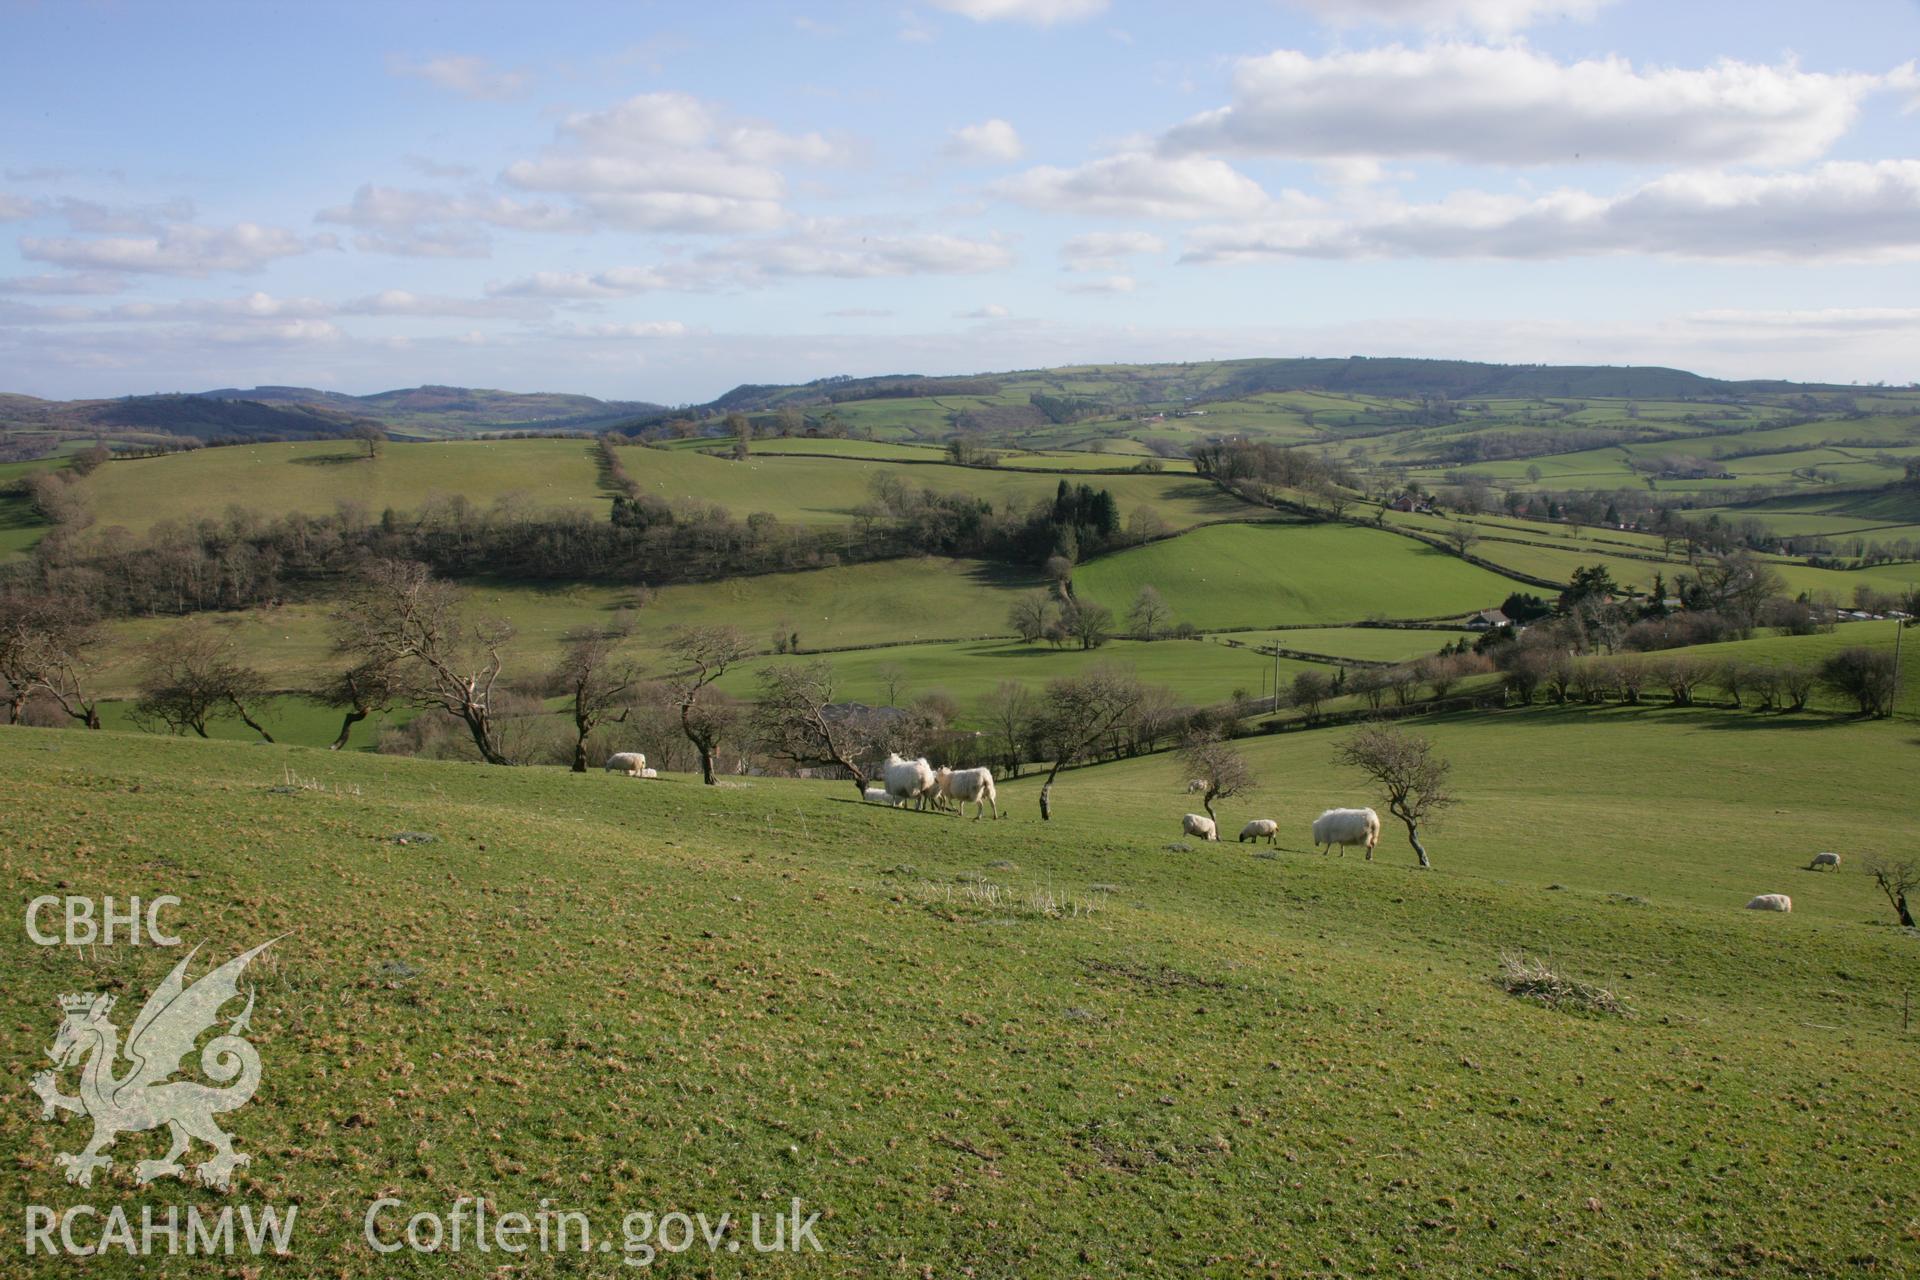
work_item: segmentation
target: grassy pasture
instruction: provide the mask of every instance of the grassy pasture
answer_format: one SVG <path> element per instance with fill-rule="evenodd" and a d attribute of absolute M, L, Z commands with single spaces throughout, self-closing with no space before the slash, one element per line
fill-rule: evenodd
<path fill-rule="evenodd" d="M 735 625 L 770 650 L 773 630 L 798 634 L 805 650 L 1010 633 L 1005 617 L 1015 593 L 1038 584 L 1022 572 L 986 562 L 923 558 L 665 587 L 645 606 L 631 588 L 584 585 L 555 587 L 499 582 L 469 583 L 466 594 L 472 612 L 507 618 L 515 627 L 509 675 L 520 680 L 551 667 L 566 632 L 577 627 L 611 627 L 624 612 L 633 623 L 636 654 L 655 665 L 664 661 L 658 649 L 673 626 Z M 280 687 L 291 688 L 332 665 L 324 604 L 308 603 L 210 617 L 229 633 L 236 649 Z M 97 683 L 110 694 L 131 690 L 140 646 L 178 620 L 149 618 L 112 623 Z"/>
<path fill-rule="evenodd" d="M 620 453 L 627 470 L 642 489 L 670 502 L 690 499 L 723 505 L 739 516 L 767 510 L 784 521 L 805 524 L 835 524 L 847 521 L 855 509 L 871 501 L 871 485 L 875 476 L 898 475 L 910 488 L 977 495 L 1001 505 L 1012 503 L 1023 507 L 1053 494 L 1061 477 L 1042 473 L 946 466 L 911 466 L 836 458 L 758 455 L 739 463 L 688 451 L 633 448 Z M 1112 490 L 1124 517 L 1140 507 L 1152 507 L 1171 527 L 1180 528 L 1208 520 L 1247 517 L 1250 508 L 1222 494 L 1214 485 L 1192 476 L 1133 474 L 1098 477 L 1096 486 Z"/>
<path fill-rule="evenodd" d="M 725 677 L 720 686 L 740 697 L 752 697 L 758 671 L 769 666 L 826 657 L 836 674 L 835 698 L 885 706 L 887 700 L 881 672 L 890 665 L 903 670 L 906 682 L 900 696 L 902 706 L 924 693 L 940 692 L 960 703 L 963 728 L 986 728 L 981 701 L 1005 680 L 1019 681 L 1036 690 L 1051 679 L 1079 675 L 1096 666 L 1110 664 L 1132 668 L 1144 682 L 1170 687 L 1183 700 L 1198 705 L 1224 702 L 1238 690 L 1257 696 L 1270 685 L 1275 663 L 1252 649 L 1205 640 L 1113 641 L 1095 650 L 1022 644 L 1015 639 L 934 644 L 904 645 L 847 653 L 764 659 Z M 1301 670 L 1312 668 L 1331 673 L 1324 665 L 1284 660 L 1279 665 L 1283 685 Z"/>
<path fill-rule="evenodd" d="M 1291 628 L 1274 631 L 1235 632 L 1230 638 L 1250 644 L 1278 644 L 1282 647 L 1302 652 L 1367 661 L 1401 662 L 1434 654 L 1441 648 L 1463 638 L 1472 639 L 1476 633 L 1461 631 L 1351 627 Z"/>
<path fill-rule="evenodd" d="M 1074 574 L 1075 594 L 1101 602 L 1122 618 L 1140 587 L 1151 583 L 1164 596 L 1175 620 L 1209 628 L 1362 620 L 1370 617 L 1417 618 L 1462 614 L 1496 604 L 1520 584 L 1399 535 L 1347 525 L 1225 525 L 1199 529 L 1175 538 L 1102 557 L 1079 567 Z"/>
<path fill-rule="evenodd" d="M 602 491 L 591 443 L 573 439 L 518 439 L 411 444 L 388 443 L 379 458 L 369 460 L 348 441 L 319 441 L 226 447 L 109 463 L 85 482 L 98 527 L 118 525 L 140 533 L 159 521 L 220 517 L 232 506 L 272 515 L 289 512 L 330 513 L 341 503 L 356 503 L 376 516 L 387 507 L 414 512 L 433 494 L 459 494 L 481 507 L 517 495 L 534 511 L 583 510 L 603 519 L 611 499 Z"/>
<path fill-rule="evenodd" d="M 219 958 L 287 932 L 250 972 L 266 1087 L 227 1123 L 253 1158 L 234 1195 L 302 1204 L 290 1268 L 307 1275 L 494 1274 L 493 1255 L 381 1258 L 359 1241 L 360 1213 L 380 1194 L 441 1212 L 457 1190 L 514 1210 L 548 1196 L 611 1233 L 632 1208 L 751 1212 L 799 1197 L 826 1216 L 809 1275 L 968 1270 L 979 1276 L 1084 1275 L 1293 1273 L 1895 1275 L 1920 1267 L 1920 1190 L 1901 1145 L 1920 1091 L 1898 1023 L 1900 992 L 1920 971 L 1856 860 L 1909 836 L 1910 727 L 1846 725 L 1758 730 L 1720 712 L 1531 712 L 1426 725 L 1454 765 L 1465 802 L 1432 836 L 1436 870 L 1418 874 L 1395 833 L 1374 863 L 1304 853 L 1304 823 L 1326 802 L 1368 797 L 1330 763 L 1336 733 L 1293 733 L 1246 744 L 1267 789 L 1222 813 L 1278 817 L 1286 847 L 1265 858 L 1233 844 L 1172 849 L 1188 799 L 1171 756 L 1064 774 L 1054 824 L 1035 822 L 1031 780 L 1003 788 L 1015 818 L 978 824 L 857 804 L 848 785 L 753 779 L 731 788 L 125 736 L 0 729 L 10 822 L 0 867 L 21 893 L 180 893 L 177 930 Z M 6 1055 L 39 1063 L 65 990 L 150 990 L 177 956 L 145 947 L 50 955 L 11 930 L 0 945 Z M 52 1160 L 80 1137 L 22 1105 L 0 1113 L 16 1186 L 47 1205 L 220 1203 L 197 1187 L 133 1188 L 126 1166 L 159 1150 L 149 1136 L 123 1137 L 104 1187 L 67 1187 Z M 1489 981 L 1504 948 L 1525 947 L 1628 998 L 1636 1019 L 1583 1018 L 1511 999 Z M 1794 894 L 1790 917 L 1740 911 L 1762 889 Z M 1800 871 L 1809 852 L 1834 846 L 1851 859 L 1840 875 Z M 112 1256 L 90 1261 L 91 1275 L 143 1273 Z M 696 1269 L 739 1275 L 749 1264 L 724 1254 Z M 275 794 L 289 768 L 317 789 Z M 1048 915 L 1045 896 L 1098 910 Z"/>

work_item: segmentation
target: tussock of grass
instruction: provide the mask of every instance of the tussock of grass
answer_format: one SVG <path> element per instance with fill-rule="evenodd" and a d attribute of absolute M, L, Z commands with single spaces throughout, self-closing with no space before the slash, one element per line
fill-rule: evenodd
<path fill-rule="evenodd" d="M 911 892 L 914 899 L 929 908 L 953 914 L 987 913 L 1018 919 L 1089 919 L 1105 908 L 1107 895 L 1100 893 L 1080 895 L 1059 892 L 1045 888 L 1015 889 L 976 875 L 962 875 L 953 883 L 924 882 Z"/>
<path fill-rule="evenodd" d="M 1624 1017 L 1633 1016 L 1622 1000 L 1608 989 L 1569 978 L 1556 969 L 1549 960 L 1510 950 L 1501 954 L 1501 975 L 1495 980 L 1510 995 L 1540 1003 L 1550 1008 L 1573 1012 Z"/>

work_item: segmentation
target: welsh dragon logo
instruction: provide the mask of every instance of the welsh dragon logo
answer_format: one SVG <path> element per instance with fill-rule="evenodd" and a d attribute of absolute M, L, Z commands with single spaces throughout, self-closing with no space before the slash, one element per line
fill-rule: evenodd
<path fill-rule="evenodd" d="M 215 1148 L 212 1157 L 194 1168 L 200 1183 L 225 1190 L 236 1167 L 250 1162 L 250 1156 L 234 1152 L 232 1138 L 215 1124 L 214 1116 L 237 1110 L 254 1096 L 262 1072 L 258 1051 L 241 1033 L 248 1029 L 254 995 L 224 1033 L 206 1043 L 199 1057 L 200 1070 L 223 1088 L 186 1080 L 170 1081 L 202 1033 L 216 1025 L 220 1009 L 237 996 L 240 973 L 277 938 L 238 956 L 187 986 L 184 975 L 198 946 L 179 962 L 148 998 L 127 1034 L 125 1072 L 115 1075 L 121 1059 L 120 1032 L 108 1016 L 116 1001 L 112 994 L 68 994 L 58 998 L 65 1017 L 48 1055 L 59 1071 L 83 1062 L 78 1096 L 60 1094 L 54 1071 L 40 1071 L 30 1084 L 43 1103 L 43 1120 L 63 1109 L 93 1118 L 93 1138 L 80 1153 L 56 1155 L 68 1182 L 90 1187 L 94 1171 L 113 1163 L 103 1152 L 122 1134 L 168 1127 L 172 1144 L 163 1159 L 137 1162 L 135 1180 L 142 1185 L 162 1176 L 187 1174 L 180 1159 L 195 1138 Z"/>

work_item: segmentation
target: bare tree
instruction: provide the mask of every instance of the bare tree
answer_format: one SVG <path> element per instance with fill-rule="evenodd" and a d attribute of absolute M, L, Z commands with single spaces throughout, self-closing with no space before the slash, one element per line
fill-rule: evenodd
<path fill-rule="evenodd" d="M 731 626 L 677 627 L 670 636 L 665 647 L 673 662 L 685 670 L 667 680 L 681 717 L 683 731 L 699 753 L 704 784 L 715 785 L 714 756 L 718 740 L 735 718 L 708 688 L 734 666 L 754 654 L 751 646 L 739 630 Z"/>
<path fill-rule="evenodd" d="M 1105 606 L 1089 601 L 1072 601 L 1064 611 L 1063 620 L 1069 634 L 1079 641 L 1083 650 L 1098 648 L 1110 638 L 1113 624 L 1113 614 Z"/>
<path fill-rule="evenodd" d="M 1032 644 L 1045 634 L 1050 620 L 1051 602 L 1046 592 L 1039 590 L 1034 590 L 1018 596 L 1009 610 L 1008 621 L 1024 643 Z"/>
<path fill-rule="evenodd" d="M 1896 690 L 1894 661 L 1891 653 L 1862 646 L 1852 646 L 1829 656 L 1819 665 L 1818 680 L 1836 694 L 1854 700 L 1862 715 L 1883 718 L 1891 712 Z"/>
<path fill-rule="evenodd" d="M 189 730 L 206 739 L 210 722 L 230 715 L 238 718 L 270 744 L 274 737 L 248 713 L 247 703 L 257 704 L 267 693 L 264 679 L 256 670 L 236 660 L 228 644 L 210 625 L 194 620 L 169 629 L 146 646 L 138 679 L 140 694 L 132 709 L 134 721 L 144 727 L 161 726 L 175 734 Z"/>
<path fill-rule="evenodd" d="M 1458 555 L 1464 556 L 1479 540 L 1479 535 L 1472 527 L 1461 521 L 1448 525 L 1444 535 L 1448 543 Z"/>
<path fill-rule="evenodd" d="M 1141 703 L 1145 690 L 1131 670 L 1102 666 L 1082 676 L 1057 679 L 1047 684 L 1035 725 L 1035 736 L 1044 757 L 1054 761 L 1038 794 L 1042 820 L 1051 819 L 1051 788 L 1060 770 L 1092 749 L 1097 743 L 1123 725 Z"/>
<path fill-rule="evenodd" d="M 1208 732 L 1192 737 L 1181 750 L 1181 759 L 1189 777 L 1205 780 L 1207 784 L 1201 801 L 1210 818 L 1216 817 L 1213 806 L 1215 799 L 1228 799 L 1257 789 L 1258 781 L 1238 750 L 1217 732 Z"/>
<path fill-rule="evenodd" d="M 760 672 L 760 694 L 754 715 L 755 738 L 768 753 L 803 766 L 836 765 L 848 772 L 856 791 L 864 792 L 869 777 L 861 760 L 872 747 L 874 726 L 858 713 L 834 705 L 834 676 L 831 666 L 822 659 L 806 664 L 767 667 Z"/>
<path fill-rule="evenodd" d="M 362 444 L 366 451 L 366 457 L 370 460 L 380 455 L 388 439 L 387 433 L 379 424 L 371 422 L 357 422 L 348 430 L 348 437 Z"/>
<path fill-rule="evenodd" d="M 1331 694 L 1331 684 L 1327 677 L 1316 671 L 1301 671 L 1291 684 L 1291 704 L 1302 711 L 1309 724 L 1318 719 L 1322 705 Z"/>
<path fill-rule="evenodd" d="M 343 712 L 341 728 L 328 749 L 338 751 L 347 745 L 353 727 L 374 712 L 388 710 L 398 695 L 392 667 L 376 660 L 361 662 L 325 679 L 308 693 L 309 697 L 323 705 L 339 709 Z"/>
<path fill-rule="evenodd" d="M 1383 789 L 1390 812 L 1402 821 L 1422 869 L 1431 866 L 1427 852 L 1419 837 L 1420 825 L 1457 801 L 1448 783 L 1450 763 L 1434 754 L 1429 739 L 1382 724 L 1370 724 L 1360 729 L 1337 750 L 1335 762 L 1361 770 Z"/>
<path fill-rule="evenodd" d="M 68 716 L 95 730 L 101 727 L 96 700 L 86 694 L 80 676 L 82 657 L 96 639 L 95 621 L 81 606 L 55 596 L 13 593 L 0 597 L 0 684 L 4 684 L 8 724 L 19 724 L 27 698 L 40 691 L 53 698 Z"/>
<path fill-rule="evenodd" d="M 1913 859 L 1895 860 L 1878 858 L 1868 861 L 1865 869 L 1885 895 L 1896 914 L 1902 927 L 1910 929 L 1917 927 L 1909 906 L 1909 895 L 1920 889 L 1920 863 Z"/>
<path fill-rule="evenodd" d="M 335 649 L 357 666 L 364 664 L 390 672 L 395 699 L 418 707 L 442 710 L 462 722 L 484 762 L 500 766 L 512 763 L 500 736 L 494 703 L 512 630 L 504 621 L 488 619 L 469 623 L 462 615 L 462 597 L 455 585 L 434 578 L 426 565 L 411 561 L 377 560 L 366 565 L 333 611 Z"/>
<path fill-rule="evenodd" d="M 1047 579 L 1055 585 L 1056 589 L 1064 592 L 1071 582 L 1073 571 L 1073 561 L 1064 555 L 1054 554 L 1046 560 L 1043 571 Z"/>
<path fill-rule="evenodd" d="M 888 707 L 897 706 L 900 695 L 905 692 L 908 686 L 908 672 L 899 663 L 883 663 L 875 672 L 885 693 Z"/>
<path fill-rule="evenodd" d="M 618 652 L 625 635 L 596 628 L 576 628 L 563 635 L 563 652 L 547 683 L 551 693 L 567 697 L 575 731 L 571 770 L 579 774 L 587 771 L 586 740 L 601 723 L 626 720 L 642 678 L 638 666 Z"/>
<path fill-rule="evenodd" d="M 1144 584 L 1135 597 L 1128 614 L 1129 622 L 1136 637 L 1143 640 L 1151 640 L 1162 632 L 1170 619 L 1170 612 L 1158 590 L 1150 584 Z"/>
<path fill-rule="evenodd" d="M 1028 686 L 1017 681 L 1002 681 L 984 700 L 982 709 L 1002 759 L 1003 767 L 1008 778 L 1018 778 L 1023 753 L 1027 748 L 1031 734 L 1035 707 L 1034 697 Z"/>

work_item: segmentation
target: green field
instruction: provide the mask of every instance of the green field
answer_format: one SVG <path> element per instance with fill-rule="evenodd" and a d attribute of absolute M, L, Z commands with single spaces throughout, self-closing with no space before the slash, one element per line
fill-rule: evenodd
<path fill-rule="evenodd" d="M 500 500 L 512 500 L 532 511 L 583 510 L 603 518 L 611 498 L 602 491 L 591 444 L 583 440 L 517 440 L 386 445 L 378 458 L 368 459 L 347 441 L 324 441 L 224 447 L 109 463 L 85 482 L 98 527 L 118 525 L 140 533 L 159 521 L 222 517 L 232 507 L 272 515 L 294 511 L 330 515 L 340 504 L 355 504 L 376 518 L 386 507 L 413 513 L 437 496 L 459 495 L 482 511 Z"/>
<path fill-rule="evenodd" d="M 1462 615 L 1496 604 L 1522 585 L 1403 536 L 1349 525 L 1229 526 L 1201 528 L 1183 536 L 1099 558 L 1075 570 L 1075 594 L 1106 605 L 1122 618 L 1141 585 L 1154 585 L 1171 609 L 1174 620 L 1205 628 L 1256 627 L 1295 623 L 1330 623 L 1374 618 L 1407 619 Z"/>
<path fill-rule="evenodd" d="M 519 680 L 550 668 L 568 630 L 631 622 L 634 652 L 664 674 L 660 645 L 675 626 L 734 625 L 765 650 L 773 650 L 773 635 L 799 635 L 803 651 L 1011 634 L 1006 615 L 1015 595 L 1038 585 L 1037 576 L 994 563 L 926 557 L 664 587 L 646 598 L 631 588 L 584 585 L 545 586 L 485 582 L 466 584 L 465 595 L 472 613 L 503 617 L 515 626 L 508 677 Z M 279 687 L 292 689 L 332 665 L 325 604 L 311 603 L 209 616 L 230 634 L 234 646 Z M 97 661 L 96 686 L 112 694 L 131 690 L 141 646 L 179 621 L 171 618 L 141 618 L 111 623 L 108 643 Z"/>
<path fill-rule="evenodd" d="M 1462 639 L 1473 640 L 1479 634 L 1464 631 L 1359 627 L 1291 628 L 1273 631 L 1236 632 L 1227 637 L 1247 644 L 1275 644 L 1296 651 L 1364 661 L 1400 662 L 1430 655 Z"/>
<path fill-rule="evenodd" d="M 1019 681 L 1036 690 L 1049 680 L 1079 675 L 1096 666 L 1112 664 L 1131 668 L 1145 683 L 1170 687 L 1182 701 L 1202 706 L 1225 702 L 1237 691 L 1257 696 L 1270 689 L 1276 663 L 1252 650 L 1206 640 L 1114 641 L 1093 650 L 1022 644 L 1012 639 L 944 644 L 895 646 L 826 656 L 836 675 L 835 698 L 886 705 L 882 671 L 892 666 L 905 674 L 898 704 L 905 705 L 923 694 L 941 693 L 961 704 L 963 728 L 985 728 L 980 701 L 1004 681 Z M 721 686 L 741 697 L 750 697 L 756 687 L 755 674 L 764 667 L 797 660 L 774 657 L 728 676 Z M 1279 665 L 1283 686 L 1297 673 L 1316 664 L 1284 660 Z"/>
<path fill-rule="evenodd" d="M 10 817 L 0 867 L 21 894 L 180 894 L 172 925 L 212 961 L 284 933 L 248 974 L 266 1087 L 224 1122 L 255 1161 L 237 1175 L 236 1200 L 300 1204 L 289 1275 L 496 1274 L 498 1258 L 474 1253 L 395 1266 L 359 1238 L 364 1207 L 381 1195 L 442 1213 L 456 1193 L 485 1194 L 499 1213 L 551 1202 L 584 1211 L 615 1242 L 626 1211 L 820 1209 L 818 1274 L 1134 1275 L 1247 1273 L 1898 1275 L 1920 1268 L 1920 1182 L 1906 1170 L 1906 1125 L 1920 1095 L 1899 1005 L 1920 961 L 1857 865 L 1910 839 L 1911 726 L 1840 724 L 1761 731 L 1724 712 L 1617 709 L 1439 720 L 1429 730 L 1454 765 L 1462 806 L 1429 836 L 1436 870 L 1419 874 L 1395 831 L 1374 863 L 1306 853 L 1305 824 L 1324 804 L 1372 799 L 1330 763 L 1336 732 L 1293 733 L 1245 744 L 1265 788 L 1221 814 L 1280 819 L 1283 849 L 1181 845 L 1182 771 L 1170 756 L 1070 772 L 1056 786 L 1056 822 L 1035 821 L 1031 779 L 1002 788 L 1012 821 L 976 823 L 858 804 L 849 785 L 749 779 L 727 788 L 121 735 L 0 729 Z M 0 951 L 8 1060 L 43 1064 L 63 991 L 115 988 L 132 1004 L 179 957 L 147 946 L 50 955 L 12 931 Z M 199 1188 L 134 1189 L 127 1169 L 161 1144 L 128 1134 L 93 1189 L 65 1185 L 52 1157 L 80 1146 L 82 1129 L 19 1104 L 0 1113 L 17 1189 L 46 1205 L 221 1203 Z M 1491 982 L 1505 949 L 1525 948 L 1626 998 L 1633 1018 L 1579 1017 L 1513 999 Z M 1741 911 L 1762 890 L 1794 895 L 1791 916 Z M 1825 847 L 1848 858 L 1839 875 L 1800 869 Z M 111 1255 L 89 1273 L 142 1274 Z"/>

